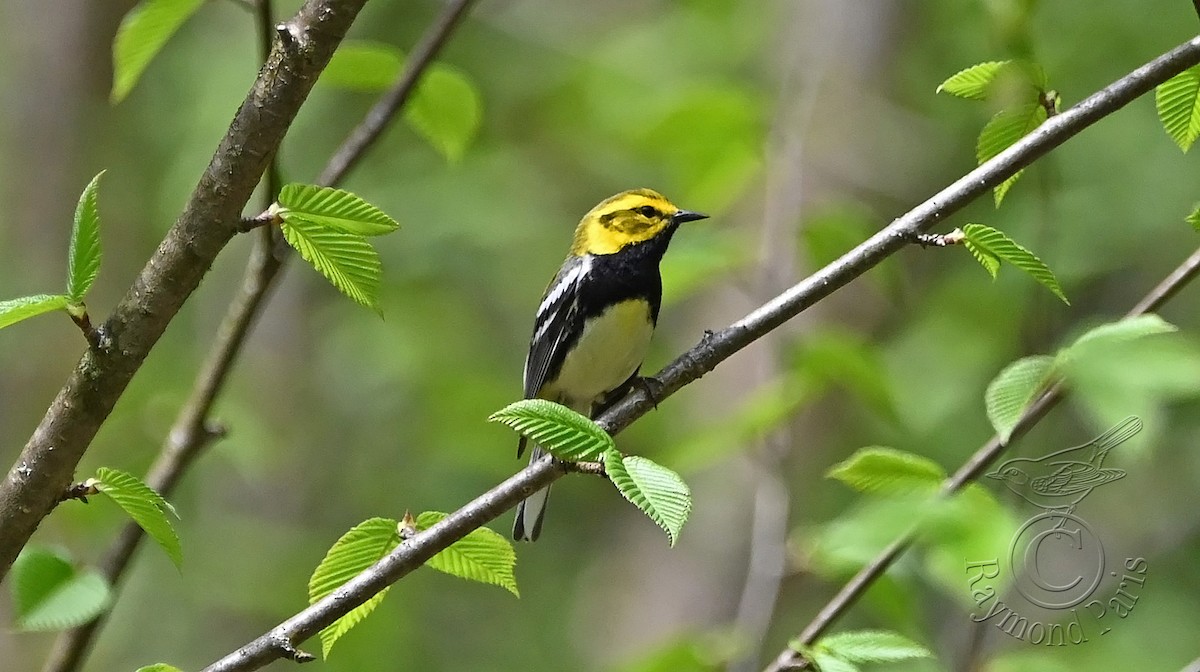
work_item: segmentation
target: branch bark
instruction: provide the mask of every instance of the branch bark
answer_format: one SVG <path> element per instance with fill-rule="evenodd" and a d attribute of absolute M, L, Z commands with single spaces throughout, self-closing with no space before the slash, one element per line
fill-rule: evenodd
<path fill-rule="evenodd" d="M 1200 62 L 1200 37 L 1196 37 L 1137 69 L 1044 124 L 1017 143 L 933 196 L 834 262 L 720 332 L 709 334 L 655 376 L 663 385 L 654 395 L 658 402 L 709 371 L 732 355 L 846 284 L 914 240 L 915 235 L 936 224 L 1076 134 L 1185 69 Z M 504 481 L 434 526 L 399 545 L 393 552 L 322 600 L 306 608 L 258 638 L 206 668 L 203 672 L 241 672 L 257 669 L 278 658 L 287 657 L 291 649 L 470 532 L 499 516 L 530 494 L 568 473 L 547 457 Z M 613 435 L 650 410 L 653 403 L 643 390 L 636 390 L 597 420 Z"/>
<path fill-rule="evenodd" d="M 180 216 L 125 296 L 100 329 L 100 348 L 89 348 L 57 396 L 0 487 L 0 581 L 5 576 L 14 559 L 72 479 L 75 468 L 100 427 L 166 327 L 201 280 L 215 258 L 236 232 L 239 216 L 309 91 L 366 0 L 308 0 L 280 34 L 290 38 L 278 41 Z"/>

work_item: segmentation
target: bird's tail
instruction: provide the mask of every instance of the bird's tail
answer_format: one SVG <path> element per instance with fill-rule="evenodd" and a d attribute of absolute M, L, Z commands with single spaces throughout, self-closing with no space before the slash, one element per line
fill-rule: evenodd
<path fill-rule="evenodd" d="M 513 538 L 518 541 L 536 541 L 540 534 L 548 498 L 550 487 L 547 487 L 532 494 L 519 504 L 516 513 L 513 530 Z M 534 445 L 531 451 L 531 464 L 541 458 L 545 454 L 541 447 Z"/>
<path fill-rule="evenodd" d="M 1092 457 L 1093 461 L 1097 456 L 1102 461 L 1109 451 L 1140 432 L 1143 426 L 1139 418 L 1135 416 L 1129 416 L 1097 438 L 1093 440 L 1094 448 Z"/>

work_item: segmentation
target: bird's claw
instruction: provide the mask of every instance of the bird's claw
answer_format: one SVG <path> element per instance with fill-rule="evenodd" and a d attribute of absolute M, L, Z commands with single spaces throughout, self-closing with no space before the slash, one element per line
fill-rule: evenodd
<path fill-rule="evenodd" d="M 664 388 L 664 384 L 656 378 L 649 376 L 639 376 L 636 380 L 637 385 L 639 385 L 656 411 L 658 407 L 658 403 L 661 399 Z"/>

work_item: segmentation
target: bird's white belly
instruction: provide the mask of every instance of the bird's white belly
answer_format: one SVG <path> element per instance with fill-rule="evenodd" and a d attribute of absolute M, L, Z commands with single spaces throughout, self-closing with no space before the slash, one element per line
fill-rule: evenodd
<path fill-rule="evenodd" d="M 572 406 L 584 406 L 583 411 L 598 397 L 625 382 L 638 368 L 646 355 L 653 332 L 648 303 L 630 300 L 612 306 L 599 316 L 588 322 L 573 351 L 568 355 L 552 390 L 546 390 Z"/>

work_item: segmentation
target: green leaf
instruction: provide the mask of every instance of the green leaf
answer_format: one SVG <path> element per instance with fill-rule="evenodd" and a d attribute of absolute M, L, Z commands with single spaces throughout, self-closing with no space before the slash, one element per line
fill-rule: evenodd
<path fill-rule="evenodd" d="M 113 48 L 113 60 L 114 78 L 110 99 L 113 104 L 120 103 L 135 85 L 147 66 L 170 38 L 186 20 L 200 8 L 205 0 L 143 0 L 125 15 L 117 32 Z"/>
<path fill-rule="evenodd" d="M 1156 88 L 1156 106 L 1159 117 L 1167 133 L 1183 151 L 1187 152 L 1200 135 L 1200 65 L 1190 68 L 1174 76 Z"/>
<path fill-rule="evenodd" d="M 136 477 L 126 472 L 108 468 L 101 468 L 96 471 L 97 489 L 118 504 L 154 541 L 160 545 L 178 569 L 182 565 L 182 551 L 179 537 L 167 514 L 176 515 L 173 507 L 160 495 Z"/>
<path fill-rule="evenodd" d="M 164 663 L 159 663 L 139 668 L 136 672 L 183 672 L 180 668 Z"/>
<path fill-rule="evenodd" d="M 281 227 L 286 241 L 333 284 L 340 291 L 358 303 L 379 312 L 377 295 L 382 269 L 378 254 L 364 237 L 330 229 L 300 217 L 285 218 Z"/>
<path fill-rule="evenodd" d="M 390 552 L 400 543 L 396 520 L 381 518 L 371 518 L 355 526 L 336 541 L 314 571 L 310 579 L 308 588 L 310 605 L 322 599 L 353 578 L 376 563 Z M 334 643 L 371 613 L 383 599 L 389 590 L 389 586 L 345 614 L 320 632 L 323 654 L 327 660 Z"/>
<path fill-rule="evenodd" d="M 1195 231 L 1200 232 L 1200 204 L 1195 205 L 1193 211 L 1184 219 Z"/>
<path fill-rule="evenodd" d="M 966 247 L 989 269 L 994 278 L 996 273 L 981 257 L 989 255 L 994 258 L 1006 261 L 1027 273 L 1065 303 L 1070 305 L 1055 275 L 1038 257 L 1000 231 L 981 224 L 967 224 L 963 229 Z"/>
<path fill-rule="evenodd" d="M 1047 112 L 1039 103 L 1029 103 L 1003 110 L 994 116 L 981 131 L 977 141 L 976 154 L 979 165 L 984 164 L 1034 130 L 1047 119 Z M 1007 192 L 1022 174 L 1022 169 L 994 188 L 995 205 L 998 208 Z"/>
<path fill-rule="evenodd" d="M 872 492 L 898 494 L 917 492 L 923 493 L 937 491 L 946 475 L 940 465 L 928 458 L 888 447 L 873 446 L 858 450 L 849 458 L 831 468 L 827 473 L 827 477 L 836 479 L 861 492 Z"/>
<path fill-rule="evenodd" d="M 384 212 L 356 195 L 340 189 L 292 183 L 284 186 L 279 195 L 277 214 L 286 222 L 298 218 L 314 224 L 357 236 L 375 236 L 389 233 L 399 228 L 399 224 Z"/>
<path fill-rule="evenodd" d="M 502 587 L 519 597 L 514 571 L 516 555 L 512 545 L 505 537 L 486 527 L 479 527 L 428 560 L 426 565 L 436 570 L 461 578 Z M 430 511 L 421 513 L 416 520 L 417 530 L 425 530 L 445 518 L 448 514 Z"/>
<path fill-rule="evenodd" d="M 0 329 L 37 315 L 52 311 L 66 308 L 70 299 L 64 295 L 34 295 L 26 297 L 4 301 L 0 302 Z"/>
<path fill-rule="evenodd" d="M 99 181 L 106 171 L 101 171 L 92 180 L 81 195 L 75 214 L 70 242 L 67 291 L 67 295 L 71 303 L 81 303 L 98 275 L 102 254 L 100 235 L 99 231 L 100 223 L 98 208 L 98 191 Z"/>
<path fill-rule="evenodd" d="M 961 98 L 977 100 L 983 100 L 987 98 L 988 89 L 999 73 L 1010 61 L 991 61 L 977 64 L 962 70 L 948 78 L 937 87 L 935 94 L 944 92 Z"/>
<path fill-rule="evenodd" d="M 865 630 L 833 634 L 823 638 L 816 643 L 813 649 L 826 651 L 837 657 L 852 663 L 883 663 L 932 657 L 931 652 L 921 645 L 893 632 Z"/>
<path fill-rule="evenodd" d="M 424 73 L 412 99 L 404 111 L 406 122 L 450 161 L 459 161 L 478 130 L 482 115 L 480 94 L 469 78 L 458 69 L 442 64 L 434 64 Z"/>
<path fill-rule="evenodd" d="M 77 571 L 67 557 L 47 549 L 31 547 L 24 549 L 13 565 L 11 587 L 16 615 L 16 624 L 19 629 L 29 631 L 62 630 L 87 623 L 108 608 L 111 596 L 108 584 L 100 574 L 92 570 Z"/>
<path fill-rule="evenodd" d="M 988 385 L 985 395 L 985 405 L 987 416 L 1003 443 L 1007 443 L 1016 424 L 1029 406 L 1048 386 L 1055 370 L 1055 361 L 1053 357 L 1042 355 L 1022 358 L 1004 368 Z"/>
<path fill-rule="evenodd" d="M 843 659 L 829 653 L 823 650 L 818 649 L 816 650 L 811 650 L 806 654 L 806 658 L 814 664 L 819 672 L 859 672 L 859 667 Z"/>
<path fill-rule="evenodd" d="M 1094 346 L 1101 346 L 1135 340 L 1149 336 L 1176 332 L 1179 328 L 1153 313 L 1131 317 L 1094 327 L 1079 337 L 1067 348 L 1059 354 L 1060 359 L 1069 357 L 1073 351 Z"/>
<path fill-rule="evenodd" d="M 675 545 L 679 534 L 691 511 L 692 503 L 690 490 L 678 474 L 643 457 L 632 455 L 623 457 L 614 449 L 606 452 L 604 456 L 605 469 L 610 480 L 622 495 L 666 531 L 671 545 Z"/>
<path fill-rule="evenodd" d="M 533 441 L 560 459 L 570 461 L 597 461 L 616 446 L 611 436 L 588 418 L 562 405 L 542 399 L 526 399 L 511 404 L 489 416 L 489 421 L 505 424 Z"/>
<path fill-rule="evenodd" d="M 389 44 L 364 40 L 344 40 L 320 76 L 320 82 L 348 90 L 365 93 L 377 93 L 387 90 L 399 76 L 402 70 L 404 61 L 403 53 L 397 48 Z"/>

